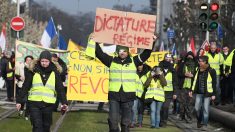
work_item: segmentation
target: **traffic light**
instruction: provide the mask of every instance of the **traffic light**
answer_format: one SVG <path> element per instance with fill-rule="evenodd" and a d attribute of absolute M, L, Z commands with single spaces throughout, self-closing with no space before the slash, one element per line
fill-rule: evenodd
<path fill-rule="evenodd" d="M 219 12 L 219 4 L 217 3 L 213 3 L 211 5 L 210 3 L 209 16 L 208 27 L 209 25 L 208 29 L 209 31 L 213 31 L 217 29 L 218 28 L 218 24 Z"/>
<path fill-rule="evenodd" d="M 209 20 L 208 15 L 209 11 L 208 8 L 208 4 L 206 3 L 204 3 L 200 5 L 200 9 L 199 20 L 199 25 L 201 30 L 203 31 L 207 31 L 208 29 L 208 18 Z"/>

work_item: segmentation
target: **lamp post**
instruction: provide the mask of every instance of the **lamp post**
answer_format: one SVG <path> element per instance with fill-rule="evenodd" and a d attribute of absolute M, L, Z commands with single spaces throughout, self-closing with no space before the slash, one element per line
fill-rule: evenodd
<path fill-rule="evenodd" d="M 58 24 L 57 27 L 58 36 L 57 45 L 57 49 L 59 49 L 59 40 L 60 32 L 62 29 L 62 25 Z"/>

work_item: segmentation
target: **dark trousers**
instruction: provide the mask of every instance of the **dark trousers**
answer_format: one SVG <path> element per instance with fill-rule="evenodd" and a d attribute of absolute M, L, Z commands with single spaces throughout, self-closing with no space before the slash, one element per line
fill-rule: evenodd
<path fill-rule="evenodd" d="M 7 80 L 6 78 L 6 82 L 7 94 L 7 98 L 9 99 L 13 99 L 14 93 L 14 80 Z"/>
<path fill-rule="evenodd" d="M 103 110 L 104 102 L 99 102 L 97 110 L 98 109 L 99 110 Z"/>
<path fill-rule="evenodd" d="M 109 100 L 109 117 L 108 121 L 109 125 L 109 132 L 119 132 L 119 129 L 118 124 L 120 121 L 120 113 L 121 115 L 121 132 L 129 132 L 129 126 L 131 122 L 131 114 L 133 103 L 133 101 L 124 102 L 112 100 Z"/>
<path fill-rule="evenodd" d="M 180 93 L 177 99 L 180 103 L 180 115 L 182 119 L 185 119 L 185 115 L 186 116 L 191 119 L 192 118 L 193 104 L 193 98 L 189 97 L 189 91 L 191 90 L 183 88 L 180 92 Z"/>
<path fill-rule="evenodd" d="M 31 123 L 33 127 L 33 132 L 50 132 L 50 127 L 52 123 L 52 117 L 53 105 L 49 104 L 46 104 L 41 102 L 41 103 L 30 102 L 28 103 L 29 105 L 30 117 Z"/>
<path fill-rule="evenodd" d="M 170 104 L 172 100 L 173 99 L 167 98 L 166 97 L 165 101 L 162 106 L 161 113 L 161 122 L 160 120 L 161 124 L 166 124 L 168 119 L 169 109 Z"/>
<path fill-rule="evenodd" d="M 227 103 L 232 102 L 233 92 L 230 82 L 231 78 L 230 80 L 230 77 L 224 77 L 221 81 L 221 100 L 223 103 Z"/>

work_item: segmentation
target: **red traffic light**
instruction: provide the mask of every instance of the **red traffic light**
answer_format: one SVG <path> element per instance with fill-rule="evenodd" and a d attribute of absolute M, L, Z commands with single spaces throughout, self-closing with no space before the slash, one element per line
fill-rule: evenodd
<path fill-rule="evenodd" d="M 217 11 L 219 8 L 219 4 L 218 3 L 214 3 L 210 5 L 210 10 L 213 11 Z"/>

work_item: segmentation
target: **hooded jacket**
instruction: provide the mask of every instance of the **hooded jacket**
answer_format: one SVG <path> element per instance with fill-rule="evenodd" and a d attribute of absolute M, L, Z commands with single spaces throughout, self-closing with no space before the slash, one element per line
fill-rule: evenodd
<path fill-rule="evenodd" d="M 179 68 L 177 72 L 178 76 L 179 83 L 179 87 L 180 89 L 183 88 L 184 81 L 186 76 L 185 75 L 185 67 L 190 65 L 191 68 L 192 66 L 191 70 L 193 75 L 195 75 L 195 73 L 197 65 L 196 60 L 194 56 L 192 52 L 188 52 L 185 57 L 184 60 L 184 61 L 180 66 L 179 64 Z M 187 58 L 190 54 L 191 56 L 192 54 L 193 58 L 194 59 L 190 60 Z M 193 77 L 191 83 L 192 84 L 193 82 Z"/>
<path fill-rule="evenodd" d="M 26 77 L 24 83 L 22 87 L 22 91 L 21 92 L 17 98 L 16 102 L 19 103 L 24 103 L 24 97 L 27 96 L 28 90 L 29 92 L 32 86 L 33 77 L 35 73 L 39 73 L 41 77 L 43 84 L 44 85 L 45 85 L 51 73 L 51 72 L 55 72 L 55 89 L 56 93 L 60 100 L 61 100 L 62 104 L 67 104 L 67 102 L 64 89 L 63 90 L 63 85 L 60 77 L 60 73 L 62 70 L 62 68 L 57 64 L 59 63 L 54 64 L 53 62 L 50 62 L 49 66 L 46 68 L 45 68 L 40 65 L 40 61 L 35 60 L 31 62 L 29 66 L 29 70 L 25 70 L 25 75 Z M 32 103 L 40 103 L 42 102 L 30 101 Z"/>

